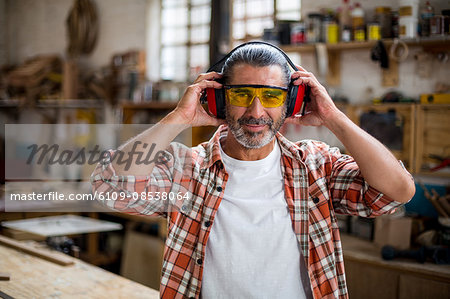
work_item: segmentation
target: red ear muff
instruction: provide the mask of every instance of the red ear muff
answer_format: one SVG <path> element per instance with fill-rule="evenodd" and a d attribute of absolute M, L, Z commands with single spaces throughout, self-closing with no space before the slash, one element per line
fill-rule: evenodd
<path fill-rule="evenodd" d="M 224 89 L 223 89 L 206 88 L 206 98 L 208 105 L 209 112 L 216 117 L 221 119 L 225 119 L 225 94 Z"/>
<path fill-rule="evenodd" d="M 215 92 L 216 94 L 216 89 L 212 88 L 207 88 L 206 91 L 207 100 L 209 112 L 213 115 L 217 117 L 217 112 L 216 101 L 215 96 L 216 98 Z"/>
<path fill-rule="evenodd" d="M 291 82 L 289 86 L 288 94 L 286 99 L 287 103 L 287 112 L 286 117 L 293 116 L 299 113 L 303 115 L 305 111 L 306 103 L 309 102 L 309 86 L 301 84 L 302 85 L 295 85 Z"/>

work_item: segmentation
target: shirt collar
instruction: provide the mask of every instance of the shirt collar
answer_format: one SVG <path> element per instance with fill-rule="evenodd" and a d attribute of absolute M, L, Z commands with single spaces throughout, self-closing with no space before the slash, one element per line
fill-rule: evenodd
<path fill-rule="evenodd" d="M 228 131 L 228 125 L 221 125 L 216 131 L 213 136 L 204 146 L 206 151 L 206 155 L 203 163 L 202 168 L 209 168 L 217 162 L 223 163 L 220 151 L 219 143 L 221 138 L 226 138 Z M 276 137 L 281 150 L 282 155 L 284 155 L 294 159 L 302 160 L 304 156 L 303 150 L 296 144 L 292 142 L 287 139 L 279 132 L 277 132 Z"/>

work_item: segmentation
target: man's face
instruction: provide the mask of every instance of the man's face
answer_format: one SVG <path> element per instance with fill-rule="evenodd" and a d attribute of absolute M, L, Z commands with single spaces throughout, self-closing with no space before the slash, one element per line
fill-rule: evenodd
<path fill-rule="evenodd" d="M 247 148 L 260 148 L 268 144 L 274 137 L 283 124 L 286 117 L 286 105 L 273 108 L 267 108 L 263 107 L 258 97 L 255 97 L 252 103 L 248 108 L 231 105 L 227 98 L 226 109 L 226 120 L 231 131 L 236 140 L 242 145 Z M 283 76 L 281 68 L 277 65 L 262 67 L 254 67 L 247 64 L 240 64 L 233 67 L 230 85 L 244 85 L 248 84 L 255 85 L 266 85 L 282 87 L 286 87 L 283 81 Z"/>

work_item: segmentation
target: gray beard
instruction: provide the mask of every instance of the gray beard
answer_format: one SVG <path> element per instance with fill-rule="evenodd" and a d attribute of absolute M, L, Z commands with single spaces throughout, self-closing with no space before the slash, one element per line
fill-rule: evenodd
<path fill-rule="evenodd" d="M 257 119 L 253 118 L 246 118 L 242 117 L 235 121 L 230 115 L 229 110 L 227 105 L 226 110 L 226 119 L 228 126 L 234 137 L 240 144 L 246 148 L 251 149 L 257 149 L 262 147 L 266 145 L 271 142 L 283 124 L 285 120 L 286 116 L 286 109 L 284 109 L 282 114 L 279 120 L 274 123 L 273 119 L 269 118 L 270 117 Z M 244 130 L 243 125 L 250 124 L 261 125 L 265 124 L 269 126 L 269 130 L 266 132 L 249 132 Z"/>

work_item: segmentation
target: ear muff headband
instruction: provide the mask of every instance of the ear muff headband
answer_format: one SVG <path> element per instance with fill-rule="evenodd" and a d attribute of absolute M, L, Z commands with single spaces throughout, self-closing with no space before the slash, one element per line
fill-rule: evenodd
<path fill-rule="evenodd" d="M 280 48 L 272 44 L 266 42 L 260 41 L 252 41 L 250 42 L 244 43 L 236 47 L 232 50 L 225 56 L 209 68 L 207 71 L 208 72 L 214 71 L 216 66 L 220 65 L 221 64 L 227 60 L 235 51 L 242 47 L 253 44 L 260 44 L 269 46 L 276 49 L 281 53 L 288 63 L 295 71 L 299 71 L 299 70 L 284 51 Z"/>
<path fill-rule="evenodd" d="M 309 102 L 309 87 L 305 85 L 301 85 L 297 86 L 291 81 L 288 87 L 287 104 L 287 117 L 294 115 L 300 112 L 304 113 L 305 107 L 305 102 Z M 223 88 L 219 89 L 207 88 L 201 99 L 202 104 L 207 101 L 209 110 L 212 114 L 218 118 L 225 119 L 225 93 Z M 275 45 L 261 41 L 252 41 L 250 42 L 244 43 L 236 47 L 221 59 L 209 68 L 206 72 L 217 71 L 222 71 L 215 68 L 221 65 L 237 50 L 242 47 L 253 44 L 266 45 L 276 49 L 281 53 L 288 63 L 295 71 L 299 71 L 299 70 L 284 51 Z M 223 83 L 220 79 L 216 81 Z"/>

